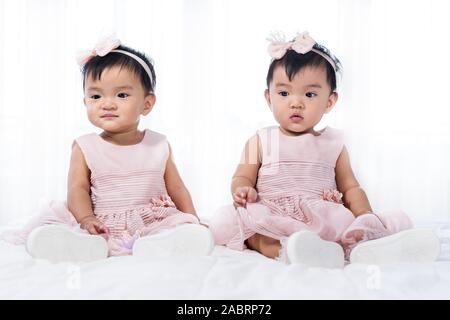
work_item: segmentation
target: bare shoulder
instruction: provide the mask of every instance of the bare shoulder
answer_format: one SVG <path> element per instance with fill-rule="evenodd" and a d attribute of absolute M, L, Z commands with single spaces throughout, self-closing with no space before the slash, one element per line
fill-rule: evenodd
<path fill-rule="evenodd" d="M 337 175 L 346 175 L 352 171 L 349 154 L 348 153 L 346 146 L 344 145 L 340 154 L 336 162 L 336 168 L 335 170 Z"/>
<path fill-rule="evenodd" d="M 87 164 L 82 150 L 76 141 L 74 141 L 72 145 L 72 149 L 71 162 L 72 164 L 72 162 L 84 165 L 87 167 Z"/>
<path fill-rule="evenodd" d="M 85 186 L 90 185 L 90 171 L 87 164 L 82 151 L 77 142 L 75 140 L 72 145 L 72 151 L 69 170 L 68 181 L 69 187 L 72 185 L 80 185 Z"/>

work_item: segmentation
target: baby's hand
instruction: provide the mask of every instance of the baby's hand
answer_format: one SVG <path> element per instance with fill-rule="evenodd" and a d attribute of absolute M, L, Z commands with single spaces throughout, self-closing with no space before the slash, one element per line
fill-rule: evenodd
<path fill-rule="evenodd" d="M 258 197 L 257 191 L 252 187 L 247 187 L 249 186 L 245 187 L 238 187 L 233 194 L 234 205 L 236 208 L 239 207 L 246 207 L 247 202 L 248 203 L 255 202 L 257 199 L 257 195 Z"/>
<path fill-rule="evenodd" d="M 109 234 L 109 230 L 104 223 L 103 223 L 93 216 L 90 216 L 85 218 L 80 221 L 80 228 L 84 229 L 93 235 L 97 235 L 105 233 L 105 234 Z"/>

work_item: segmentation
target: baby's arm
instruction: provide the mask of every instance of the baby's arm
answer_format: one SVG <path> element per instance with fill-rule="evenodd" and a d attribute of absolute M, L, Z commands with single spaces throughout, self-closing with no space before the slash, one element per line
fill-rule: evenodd
<path fill-rule="evenodd" d="M 76 142 L 74 142 L 72 148 L 72 153 L 68 177 L 68 187 L 67 202 L 68 208 L 82 228 L 87 230 L 89 233 L 93 234 L 108 233 L 108 228 L 94 216 L 90 195 L 90 171 L 85 161 L 84 157 L 80 148 Z"/>
<path fill-rule="evenodd" d="M 240 162 L 232 179 L 231 190 L 235 208 L 236 207 L 245 207 L 247 202 L 253 202 L 257 200 L 257 192 L 255 189 L 257 179 L 258 171 L 261 165 L 260 156 L 259 136 L 255 135 L 248 140 L 243 150 Z"/>
<path fill-rule="evenodd" d="M 350 162 L 349 156 L 345 145 L 337 161 L 335 170 L 336 174 L 336 181 L 338 189 L 343 195 L 344 204 L 353 214 L 356 217 L 362 214 L 373 212 L 369 202 L 369 201 L 364 191 L 360 186 L 358 182 L 355 177 L 351 167 Z"/>
<path fill-rule="evenodd" d="M 169 195 L 175 204 L 177 209 L 185 213 L 189 213 L 197 216 L 191 197 L 189 192 L 185 186 L 179 174 L 175 164 L 172 157 L 172 151 L 169 145 L 169 156 L 166 165 L 164 177 L 167 191 Z"/>

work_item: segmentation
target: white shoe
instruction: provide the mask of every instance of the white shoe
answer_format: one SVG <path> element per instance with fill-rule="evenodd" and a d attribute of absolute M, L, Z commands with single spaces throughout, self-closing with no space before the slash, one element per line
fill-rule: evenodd
<path fill-rule="evenodd" d="M 26 245 L 27 250 L 32 257 L 38 259 L 45 259 L 54 262 L 88 262 L 106 258 L 108 253 L 108 248 L 106 240 L 100 236 L 74 232 L 69 227 L 58 225 L 48 225 L 39 227 L 32 231 L 28 237 Z"/>
<path fill-rule="evenodd" d="M 345 260 L 344 259 L 344 252 L 341 246 L 334 242 L 322 240 L 318 235 L 313 232 L 307 231 L 300 231 L 291 235 L 288 240 L 286 248 L 288 260 L 292 263 L 302 263 L 308 266 L 313 267 L 336 268 L 343 268 Z"/>
<path fill-rule="evenodd" d="M 374 240 L 364 242 L 356 246 L 350 253 L 350 263 L 380 264 L 406 262 L 432 262 L 436 260 L 440 253 L 440 241 L 436 234 L 431 230 L 423 229 L 410 229 L 388 236 Z"/>
<path fill-rule="evenodd" d="M 203 226 L 195 224 L 185 224 L 171 229 L 165 230 L 157 234 L 149 236 L 145 236 L 136 240 L 133 247 L 133 255 L 139 256 L 152 257 L 188 256 L 201 256 L 210 254 L 214 247 L 214 242 L 212 234 L 210 230 Z"/>

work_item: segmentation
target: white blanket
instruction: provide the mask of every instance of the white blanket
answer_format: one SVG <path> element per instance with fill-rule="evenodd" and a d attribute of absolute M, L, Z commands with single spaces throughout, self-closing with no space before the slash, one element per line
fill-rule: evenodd
<path fill-rule="evenodd" d="M 54 264 L 41 260 L 33 260 L 26 252 L 23 246 L 16 246 L 0 241 L 0 299 L 436 299 L 450 299 L 450 245 L 447 225 L 440 229 L 434 225 L 442 240 L 442 251 L 438 262 L 426 264 L 398 264 L 379 266 L 373 266 L 358 264 L 349 264 L 343 269 L 308 268 L 302 265 L 287 265 L 265 257 L 253 251 L 248 250 L 240 252 L 217 246 L 211 256 L 198 258 L 143 259 L 131 256 L 110 258 L 92 263 L 75 264 L 65 263 Z"/>

